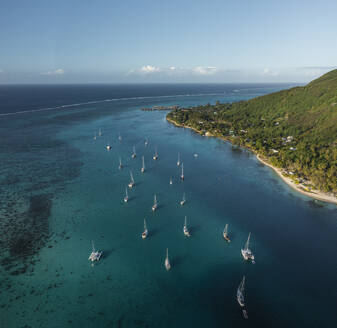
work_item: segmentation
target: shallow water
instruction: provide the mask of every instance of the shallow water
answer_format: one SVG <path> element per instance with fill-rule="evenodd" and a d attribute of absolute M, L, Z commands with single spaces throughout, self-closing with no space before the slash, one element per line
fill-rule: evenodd
<path fill-rule="evenodd" d="M 293 191 L 269 168 L 260 164 L 250 152 L 213 138 L 205 138 L 187 129 L 177 128 L 165 121 L 166 112 L 145 112 L 138 110 L 144 106 L 177 104 L 187 106 L 202 103 L 245 99 L 279 89 L 285 86 L 228 86 L 203 86 L 179 86 L 156 89 L 151 99 L 151 87 L 134 86 L 130 89 L 101 89 L 80 99 L 87 89 L 75 89 L 73 99 L 70 92 L 62 101 L 62 91 L 49 90 L 50 96 L 39 99 L 39 92 L 29 93 L 32 100 L 24 105 L 17 99 L 17 108 L 11 96 L 24 91 L 0 90 L 10 105 L 1 109 L 2 114 L 73 104 L 77 105 L 42 111 L 0 117 L 1 151 L 1 214 L 0 327 L 239 327 L 248 325 L 252 327 L 329 327 L 336 324 L 335 310 L 337 305 L 336 260 L 337 206 L 316 202 Z M 243 275 L 246 275 L 246 300 L 249 319 L 245 321 L 234 295 Z M 256 264 L 244 262 L 239 252 L 251 231 L 251 246 L 256 258 Z M 87 259 L 91 248 L 91 239 L 103 254 L 103 259 L 92 267 Z M 131 169 L 137 185 L 129 192 L 130 200 L 126 205 L 123 200 Z M 179 179 L 180 169 L 176 164 L 178 151 L 184 164 L 185 182 Z M 222 239 L 222 231 L 227 222 L 232 241 L 228 244 Z M 185 238 L 182 230 L 186 214 L 192 238 Z M 164 266 L 166 247 L 169 251 L 172 269 L 167 273 Z M 147 240 L 140 239 L 145 217 L 150 233 Z M 158 195 L 159 209 L 151 212 L 154 194 Z M 145 155 L 146 173 L 140 173 L 141 155 Z M 85 104 L 78 103 L 123 97 L 123 99 Z M 179 204 L 184 191 L 188 202 L 183 207 Z M 159 154 L 158 162 L 151 159 L 156 146 Z M 136 146 L 137 157 L 131 160 L 132 146 Z M 102 128 L 103 135 L 94 140 L 94 133 Z M 117 168 L 120 155 L 124 165 L 123 171 Z M 112 146 L 111 152 L 106 150 L 107 143 Z M 143 146 L 147 136 L 150 145 Z M 173 177 L 173 185 L 169 185 L 169 177 Z M 117 141 L 120 132 L 123 142 Z"/>

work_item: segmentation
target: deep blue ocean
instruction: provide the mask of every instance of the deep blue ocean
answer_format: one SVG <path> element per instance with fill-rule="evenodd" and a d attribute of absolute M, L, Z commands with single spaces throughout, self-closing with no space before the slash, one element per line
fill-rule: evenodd
<path fill-rule="evenodd" d="M 166 111 L 143 112 L 140 108 L 161 105 L 191 106 L 208 103 L 240 101 L 288 88 L 289 84 L 137 84 L 131 85 L 52 85 L 0 86 L 0 328 L 107 327 L 277 327 L 333 327 L 337 325 L 337 206 L 313 200 L 292 190 L 269 168 L 261 164 L 251 152 L 214 138 L 203 137 L 188 129 L 178 128 L 165 121 Z M 248 319 L 244 319 L 236 297 L 236 291 L 244 274 L 246 278 L 245 296 Z M 243 261 L 240 250 L 245 244 L 249 231 L 251 235 L 250 246 L 256 258 L 256 264 Z M 93 266 L 88 261 L 92 240 L 103 253 L 102 260 Z M 129 190 L 129 203 L 123 203 L 125 189 L 130 179 L 130 170 L 135 177 L 135 187 Z M 184 164 L 185 181 L 179 179 L 181 168 L 176 166 L 178 151 Z M 191 238 L 183 236 L 184 216 L 188 216 Z M 172 268 L 167 272 L 163 264 L 168 247 Z M 222 239 L 222 231 L 228 223 L 231 244 Z M 148 239 L 141 240 L 144 217 L 149 230 Z M 150 211 L 155 193 L 159 203 L 158 211 Z M 145 159 L 146 173 L 140 173 L 142 155 Z M 184 192 L 187 200 L 185 206 L 179 206 Z M 156 147 L 159 157 L 156 162 L 152 158 Z M 134 145 L 138 156 L 131 158 Z M 124 168 L 119 170 L 119 156 Z"/>

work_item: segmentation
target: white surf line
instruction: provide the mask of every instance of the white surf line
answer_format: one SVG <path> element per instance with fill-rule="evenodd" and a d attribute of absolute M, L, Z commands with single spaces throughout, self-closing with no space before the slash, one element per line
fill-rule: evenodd
<path fill-rule="evenodd" d="M 177 97 L 183 97 L 204 96 L 208 96 L 225 95 L 222 93 L 211 93 L 209 94 L 184 94 L 174 95 L 152 96 L 147 96 L 133 97 L 117 98 L 109 99 L 79 103 L 63 105 L 52 107 L 42 108 L 40 109 L 24 110 L 16 112 L 8 113 L 2 113 L 1 112 L 0 117 L 4 116 L 8 116 L 29 113 L 33 113 L 37 112 L 54 110 L 59 109 L 65 109 L 71 107 L 76 107 L 78 106 L 94 104 L 106 102 L 119 101 L 133 100 L 150 99 L 170 98 Z"/>

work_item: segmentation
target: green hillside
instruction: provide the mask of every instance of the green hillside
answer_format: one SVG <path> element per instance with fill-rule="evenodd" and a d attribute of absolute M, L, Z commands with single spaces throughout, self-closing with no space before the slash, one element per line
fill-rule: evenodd
<path fill-rule="evenodd" d="M 337 70 L 334 70 L 302 87 L 298 87 L 263 96 L 246 101 L 242 101 L 230 104 L 221 104 L 201 106 L 188 109 L 181 109 L 170 112 L 167 118 L 180 125 L 191 127 L 202 133 L 209 132 L 213 135 L 229 139 L 235 144 L 248 147 L 267 158 L 273 166 L 282 167 L 300 179 L 323 191 L 337 193 Z"/>

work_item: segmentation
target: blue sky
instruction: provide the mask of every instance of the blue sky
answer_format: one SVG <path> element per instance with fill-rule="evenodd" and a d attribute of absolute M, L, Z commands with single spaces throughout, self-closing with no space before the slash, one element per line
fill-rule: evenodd
<path fill-rule="evenodd" d="M 132 0 L 63 0 L 51 1 L 0 0 L 0 83 L 26 83 L 155 82 L 306 82 L 336 67 L 337 63 L 337 1 L 287 0 L 278 1 L 270 0 L 168 0 L 164 1 Z"/>

